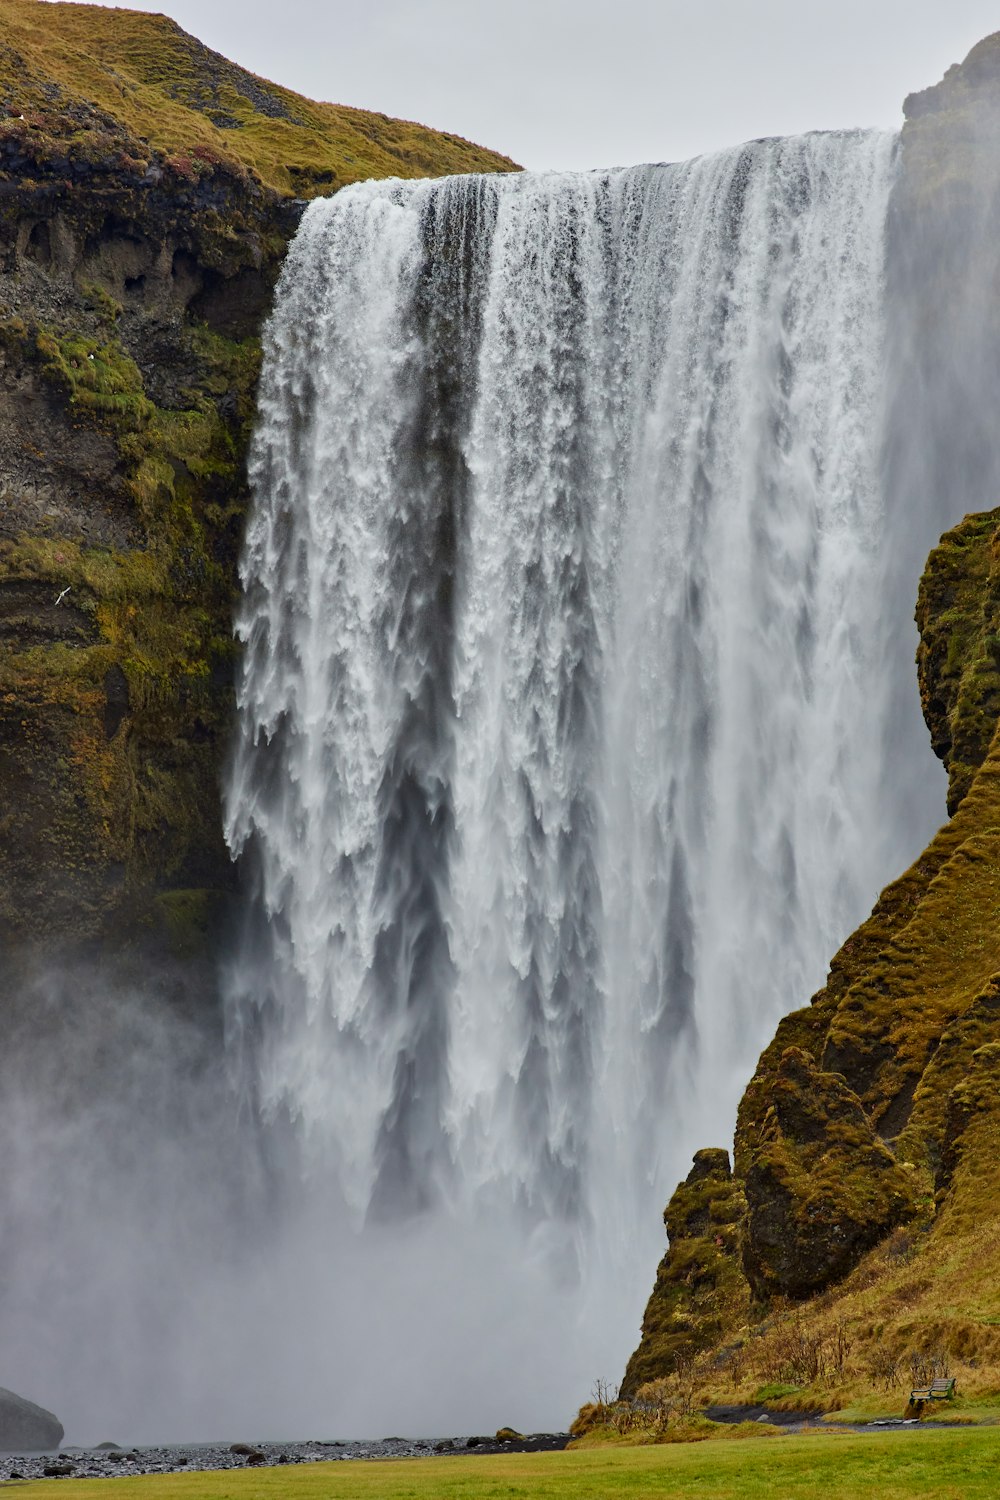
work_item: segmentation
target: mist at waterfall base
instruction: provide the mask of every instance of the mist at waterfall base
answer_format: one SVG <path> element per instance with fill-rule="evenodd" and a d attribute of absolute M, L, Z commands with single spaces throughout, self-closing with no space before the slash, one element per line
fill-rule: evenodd
<path fill-rule="evenodd" d="M 98 978 L 39 978 L 25 995 L 1 1063 L 3 1382 L 60 1412 L 70 1441 L 372 1435 L 563 1427 L 596 1379 L 621 1376 L 662 1249 L 661 1209 L 697 1146 L 729 1144 L 738 1096 L 779 1015 L 809 1000 L 836 948 L 943 816 L 943 783 L 918 712 L 910 621 L 922 557 L 953 514 L 954 495 L 903 495 L 905 410 L 886 396 L 886 219 L 897 141 L 877 132 L 764 141 L 685 165 L 599 173 L 361 184 L 311 206 L 290 252 L 267 335 L 238 632 L 245 646 L 237 741 L 223 805 L 227 835 L 253 893 L 221 980 L 223 1020 L 216 1032 L 171 979 L 123 987 Z"/>

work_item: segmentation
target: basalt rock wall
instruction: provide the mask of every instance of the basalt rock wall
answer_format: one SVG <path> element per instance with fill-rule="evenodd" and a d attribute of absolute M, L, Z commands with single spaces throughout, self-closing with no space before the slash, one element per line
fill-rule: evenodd
<path fill-rule="evenodd" d="M 216 813 L 218 772 L 231 705 L 229 619 L 244 498 L 243 466 L 258 358 L 256 339 L 295 210 L 220 169 L 207 180 L 143 182 L 144 172 L 117 167 L 78 176 L 70 185 L 50 175 L 8 183 L 0 207 L 0 779 L 4 811 L 0 841 L 0 920 L 6 939 L 130 940 L 152 928 L 186 942 L 232 879 Z"/>

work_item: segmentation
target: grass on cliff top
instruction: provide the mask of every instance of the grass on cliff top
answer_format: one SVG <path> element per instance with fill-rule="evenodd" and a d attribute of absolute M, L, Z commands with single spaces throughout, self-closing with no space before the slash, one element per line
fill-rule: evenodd
<path fill-rule="evenodd" d="M 140 161 L 159 150 L 182 175 L 197 175 L 217 162 L 252 170 L 280 193 L 309 197 L 367 177 L 414 177 L 517 169 L 508 158 L 446 133 L 370 111 L 312 101 L 252 75 L 201 44 L 165 15 L 42 0 L 0 0 L 0 134 L 22 134 L 32 146 L 46 136 L 58 139 L 63 149 L 93 156 L 117 151 Z"/>
<path fill-rule="evenodd" d="M 50 1494 L 64 1500 L 255 1500 L 445 1500 L 484 1500 L 488 1497 L 530 1497 L 534 1500 L 605 1500 L 611 1496 L 698 1496 L 702 1500 L 755 1500 L 784 1495 L 799 1500 L 856 1500 L 860 1496 L 879 1496 L 881 1500 L 911 1500 L 922 1495 L 947 1500 L 992 1500 L 1000 1488 L 1000 1433 L 986 1430 L 941 1430 L 863 1435 L 823 1433 L 657 1448 L 619 1448 L 530 1455 L 333 1463 L 113 1479 L 32 1481 L 30 1494 L 44 1500 Z"/>

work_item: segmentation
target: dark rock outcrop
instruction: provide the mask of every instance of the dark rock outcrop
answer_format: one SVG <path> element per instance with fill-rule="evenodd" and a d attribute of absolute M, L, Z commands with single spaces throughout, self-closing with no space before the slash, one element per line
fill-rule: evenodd
<path fill-rule="evenodd" d="M 63 1426 L 52 1413 L 9 1390 L 0 1388 L 0 1451 L 15 1452 L 47 1451 L 58 1449 L 64 1434 Z"/>
<path fill-rule="evenodd" d="M 746 1205 L 741 1185 L 734 1180 L 727 1151 L 713 1148 L 697 1151 L 688 1177 L 675 1191 L 663 1215 L 670 1245 L 658 1268 L 655 1286 L 644 1315 L 641 1342 L 629 1362 L 621 1388 L 622 1397 L 632 1397 L 641 1385 L 674 1368 L 678 1361 L 710 1345 L 746 1313 L 750 1297 L 741 1270 L 742 1239 Z"/>
<path fill-rule="evenodd" d="M 765 1298 L 776 1294 L 801 1299 L 842 1277 L 870 1247 L 917 1211 L 911 1178 L 876 1135 L 859 1099 L 840 1075 L 821 1071 L 806 1051 L 791 1046 L 784 1051 L 768 1086 L 768 1103 L 760 1131 L 751 1148 L 743 1186 L 748 1206 L 742 1263 L 755 1296 Z"/>

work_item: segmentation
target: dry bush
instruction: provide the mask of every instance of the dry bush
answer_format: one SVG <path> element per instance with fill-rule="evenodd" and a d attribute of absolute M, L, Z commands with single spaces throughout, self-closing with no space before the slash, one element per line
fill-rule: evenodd
<path fill-rule="evenodd" d="M 619 1401 L 609 1408 L 608 1419 L 608 1424 L 622 1436 L 628 1435 L 645 1426 L 643 1415 L 636 1407 L 634 1403 L 629 1401 Z"/>
<path fill-rule="evenodd" d="M 593 1388 L 591 1401 L 582 1407 L 570 1429 L 572 1435 L 578 1437 L 602 1427 L 614 1432 L 621 1437 L 662 1431 L 674 1410 L 674 1404 L 665 1391 L 668 1381 L 655 1382 L 643 1387 L 635 1400 L 621 1398 L 618 1385 L 598 1378 Z"/>
<path fill-rule="evenodd" d="M 871 1383 L 882 1388 L 887 1392 L 898 1387 L 901 1378 L 899 1357 L 893 1354 L 889 1348 L 881 1345 L 876 1345 L 868 1354 L 865 1365 L 865 1371 Z"/>
<path fill-rule="evenodd" d="M 890 1261 L 899 1260 L 909 1260 L 915 1251 L 916 1243 L 913 1231 L 910 1226 L 901 1225 L 892 1232 L 884 1243 L 883 1250 L 886 1259 Z"/>
<path fill-rule="evenodd" d="M 760 1352 L 760 1369 L 766 1380 L 777 1383 L 785 1382 L 798 1385 L 810 1385 L 823 1378 L 828 1368 L 828 1353 L 823 1335 L 808 1333 L 802 1323 L 797 1320 L 778 1328 L 766 1339 Z"/>
<path fill-rule="evenodd" d="M 911 1350 L 908 1356 L 908 1363 L 912 1387 L 928 1386 L 933 1379 L 946 1378 L 950 1374 L 948 1354 L 945 1350 L 939 1348 L 931 1351 Z"/>
<path fill-rule="evenodd" d="M 612 1425 L 614 1411 L 618 1404 L 619 1386 L 599 1378 L 595 1382 L 590 1401 L 581 1407 L 569 1430 L 573 1436 L 580 1436 L 599 1427 Z"/>
<path fill-rule="evenodd" d="M 853 1347 L 853 1341 L 848 1337 L 847 1326 L 843 1320 L 837 1320 L 830 1340 L 829 1355 L 831 1368 L 839 1377 L 844 1377 Z"/>
<path fill-rule="evenodd" d="M 592 1402 L 595 1406 L 609 1408 L 618 1402 L 620 1388 L 617 1383 L 613 1384 L 606 1380 L 598 1378 L 595 1382 L 592 1394 Z"/>
<path fill-rule="evenodd" d="M 659 1383 L 658 1404 L 662 1419 L 666 1420 L 668 1416 L 687 1417 L 695 1409 L 695 1393 L 697 1386 L 695 1359 L 689 1354 L 680 1354 L 675 1357 L 674 1371 Z"/>
<path fill-rule="evenodd" d="M 692 1355 L 677 1357 L 674 1371 L 669 1375 L 643 1385 L 639 1390 L 633 1404 L 632 1430 L 639 1429 L 658 1435 L 664 1434 L 668 1429 L 686 1421 L 696 1413 L 699 1403 L 697 1398 L 698 1384 L 697 1362 Z"/>
<path fill-rule="evenodd" d="M 743 1385 L 748 1376 L 748 1351 L 743 1342 L 726 1347 L 717 1363 L 719 1368 L 726 1371 L 734 1388 L 738 1388 Z"/>

